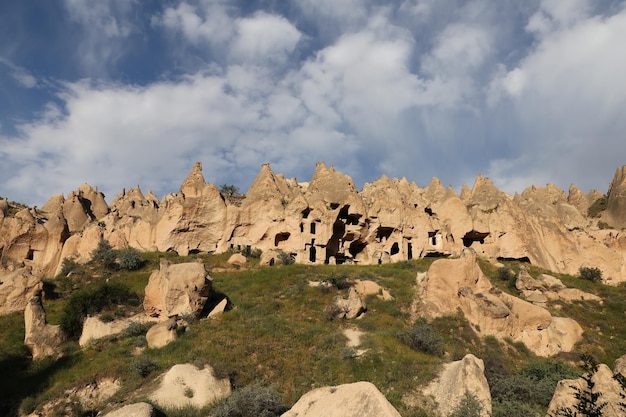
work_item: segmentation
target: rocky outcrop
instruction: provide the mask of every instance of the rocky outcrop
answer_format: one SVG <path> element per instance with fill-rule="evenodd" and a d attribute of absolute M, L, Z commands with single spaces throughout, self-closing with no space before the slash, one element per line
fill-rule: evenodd
<path fill-rule="evenodd" d="M 45 311 L 39 294 L 31 297 L 24 311 L 25 333 L 24 343 L 31 352 L 33 359 L 36 360 L 49 356 L 60 356 L 59 346 L 65 342 L 66 338 L 59 325 L 51 325 L 47 323 Z"/>
<path fill-rule="evenodd" d="M 331 417 L 401 417 L 398 412 L 375 386 L 369 382 L 357 382 L 351 384 L 347 384 L 331 387 L 318 388 L 303 395 L 290 410 L 283 414 L 282 417 L 316 417 L 320 416 Z"/>
<path fill-rule="evenodd" d="M 151 417 L 155 416 L 155 411 L 152 405 L 144 402 L 127 405 L 116 410 L 108 413 L 103 416 L 105 417 Z"/>
<path fill-rule="evenodd" d="M 624 401 L 621 396 L 623 391 L 618 381 L 613 377 L 614 373 L 606 364 L 600 364 L 591 379 L 594 385 L 590 392 L 597 393 L 601 393 L 597 404 L 605 403 L 606 405 L 602 410 L 602 415 L 606 417 L 622 417 L 625 413 L 619 404 Z M 589 386 L 583 377 L 577 379 L 565 380 L 559 381 L 552 399 L 549 405 L 547 415 L 557 415 L 557 411 L 564 408 L 570 408 L 573 412 L 577 403 L 575 396 L 576 392 L 589 392 Z M 586 374 L 587 379 L 590 374 Z"/>
<path fill-rule="evenodd" d="M 443 368 L 437 378 L 423 390 L 423 394 L 427 396 L 432 396 L 436 403 L 436 407 L 440 416 L 445 417 L 451 414 L 458 406 L 464 396 L 468 393 L 472 395 L 480 402 L 483 407 L 481 416 L 486 417 L 491 416 L 491 396 L 488 383 L 484 373 L 484 364 L 482 360 L 477 358 L 473 354 L 468 354 L 462 360 L 444 364 Z"/>
<path fill-rule="evenodd" d="M 156 320 L 144 314 L 138 314 L 128 318 L 123 318 L 105 322 L 98 316 L 90 316 L 86 317 L 83 323 L 83 329 L 79 341 L 79 346 L 83 347 L 94 341 L 104 338 L 120 334 L 129 328 L 134 323 L 141 324 Z"/>
<path fill-rule="evenodd" d="M 177 334 L 176 330 L 178 326 L 176 320 L 170 318 L 169 320 L 156 324 L 149 329 L 146 334 L 146 341 L 149 348 L 159 348 L 163 347 L 177 339 Z"/>
<path fill-rule="evenodd" d="M 337 296 L 334 301 L 334 317 L 340 319 L 354 319 L 360 316 L 364 312 L 366 311 L 366 306 L 363 300 L 355 288 L 351 287 L 349 290 L 347 299 L 342 298 L 341 296 Z"/>
<path fill-rule="evenodd" d="M 625 165 L 617 169 L 608 191 L 606 217 L 611 226 L 617 229 L 621 229 L 626 228 L 626 165 Z"/>
<path fill-rule="evenodd" d="M 516 280 L 516 287 L 527 301 L 537 305 L 545 306 L 548 301 L 561 300 L 568 302 L 577 301 L 593 301 L 602 304 L 602 299 L 594 294 L 588 293 L 578 289 L 572 288 L 568 288 L 558 279 L 552 276 L 545 274 L 540 274 L 537 278 L 533 278 L 526 270 L 521 270 Z"/>
<path fill-rule="evenodd" d="M 226 398 L 231 394 L 231 388 L 229 378 L 220 379 L 215 376 L 213 369 L 209 366 L 199 369 L 190 364 L 180 364 L 172 367 L 165 374 L 160 377 L 160 381 L 158 387 L 148 395 L 149 399 L 159 405 L 165 408 L 180 408 L 191 405 L 197 408 L 201 408 L 209 405 Z"/>
<path fill-rule="evenodd" d="M 10 265 L 7 269 L 0 268 L 0 314 L 6 314 L 17 311 L 23 311 L 31 298 L 42 289 L 41 277 L 34 271 L 31 266 L 23 266 Z"/>
<path fill-rule="evenodd" d="M 171 317 L 188 315 L 197 316 L 202 312 L 210 292 L 212 280 L 206 271 L 204 265 L 201 261 L 188 263 L 174 264 L 164 259 L 160 263 L 160 269 L 152 273 L 145 289 L 144 310 L 149 315 L 163 319 Z"/>
<path fill-rule="evenodd" d="M 86 263 L 99 240 L 107 239 L 114 248 L 132 247 L 145 251 L 174 251 L 181 255 L 198 252 L 221 253 L 233 249 L 262 250 L 262 265 L 276 263 L 278 253 L 285 252 L 298 263 L 327 264 L 353 263 L 375 264 L 435 256 L 459 256 L 465 247 L 471 247 L 479 256 L 491 259 L 518 259 L 555 272 L 576 274 L 581 266 L 599 267 L 607 284 L 626 282 L 626 234 L 620 229 L 624 223 L 624 167 L 618 169 L 608 195 L 608 207 L 601 220 L 618 229 L 598 228 L 598 219 L 587 218 L 587 210 L 601 194 L 595 190 L 586 194 L 572 185 L 568 195 L 553 185 L 542 187 L 533 186 L 514 196 L 502 192 L 487 178 L 479 175 L 471 188 L 464 186 L 460 195 L 434 177 L 424 189 L 405 179 L 391 179 L 384 176 L 358 190 L 351 178 L 319 162 L 310 182 L 299 182 L 276 173 L 265 163 L 244 197 L 225 200 L 216 186 L 205 181 L 201 163 L 196 163 L 177 192 L 159 199 L 151 192 L 144 194 L 139 186 L 121 192 L 108 207 L 101 192 L 85 183 L 65 198 L 61 195 L 52 197 L 41 210 L 18 207 L 2 199 L 0 222 L 0 281 L 4 281 L 10 264 L 29 266 L 37 278 L 56 275 L 64 258 Z"/>
<path fill-rule="evenodd" d="M 430 318 L 452 315 L 460 308 L 479 336 L 491 335 L 501 338 L 508 338 L 525 343 L 530 350 L 541 356 L 550 356 L 563 351 L 571 351 L 574 346 L 582 337 L 582 329 L 578 323 L 568 318 L 552 317 L 548 310 L 495 289 L 480 269 L 476 261 L 476 256 L 472 249 L 464 250 L 462 258 L 437 260 L 432 264 L 427 273 L 418 274 L 419 299 L 416 307 L 420 315 Z"/>

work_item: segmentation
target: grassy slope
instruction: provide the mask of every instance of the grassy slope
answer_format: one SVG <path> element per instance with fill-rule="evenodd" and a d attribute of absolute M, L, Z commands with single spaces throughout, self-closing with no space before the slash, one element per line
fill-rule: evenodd
<path fill-rule="evenodd" d="M 228 296 L 234 308 L 218 319 L 193 321 L 177 341 L 162 349 L 147 350 L 139 356 L 132 352 L 145 343 L 141 336 L 126 336 L 99 342 L 81 351 L 73 341 L 64 347 L 66 357 L 59 361 L 46 360 L 31 364 L 23 345 L 23 317 L 19 314 L 0 317 L 0 390 L 1 415 L 9 415 L 24 398 L 35 405 L 60 394 L 69 387 L 108 375 L 123 378 L 123 391 L 113 399 L 120 402 L 147 381 L 176 363 L 193 362 L 197 364 L 208 363 L 221 375 L 230 377 L 236 387 L 258 382 L 269 384 L 290 404 L 314 387 L 366 380 L 373 382 L 404 416 L 426 415 L 418 406 L 408 407 L 403 400 L 434 376 L 441 362 L 457 359 L 470 352 L 485 359 L 487 371 L 495 375 L 513 374 L 531 361 L 540 361 L 518 344 L 477 339 L 462 317 L 443 318 L 431 323 L 444 338 L 448 355 L 441 358 L 412 350 L 398 341 L 396 336 L 410 327 L 409 309 L 413 297 L 416 272 L 427 270 L 431 259 L 376 266 L 317 266 L 295 265 L 266 268 L 255 267 L 238 270 L 226 264 L 227 255 L 197 255 L 204 260 L 214 280 L 214 290 Z M 621 318 L 625 310 L 625 287 L 612 288 L 566 276 L 558 276 L 568 285 L 599 294 L 607 300 L 600 309 L 593 302 L 564 305 L 553 313 L 574 317 L 586 331 L 585 340 L 578 350 L 593 353 L 601 361 L 610 364 L 622 354 L 620 343 L 626 333 L 626 325 Z M 337 295 L 345 296 L 347 291 L 324 291 L 309 286 L 307 281 L 323 279 L 331 274 L 346 274 L 349 279 L 372 279 L 388 289 L 396 300 L 390 303 L 371 296 L 367 301 L 368 311 L 364 318 L 355 321 L 329 320 L 324 310 Z M 152 269 L 157 267 L 159 257 L 166 256 L 174 262 L 190 260 L 167 254 L 146 254 L 147 264 L 142 270 L 130 273 L 116 272 L 93 278 L 94 271 L 88 268 L 76 277 L 81 287 L 95 285 L 104 279 L 123 281 L 141 295 Z M 346 347 L 342 330 L 347 326 L 355 326 L 367 332 L 361 346 L 370 350 L 364 357 L 354 358 Z M 45 302 L 49 322 L 58 324 L 66 298 Z M 497 281 L 495 268 L 482 262 L 483 269 L 502 290 L 513 291 L 507 283 Z M 156 364 L 156 369 L 143 379 L 137 372 L 138 363 Z M 542 271 L 530 269 L 533 276 Z"/>

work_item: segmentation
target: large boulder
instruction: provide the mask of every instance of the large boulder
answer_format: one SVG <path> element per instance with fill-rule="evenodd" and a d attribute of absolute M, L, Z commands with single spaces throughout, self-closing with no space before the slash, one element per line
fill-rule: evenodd
<path fill-rule="evenodd" d="M 111 321 L 104 321 L 98 316 L 89 316 L 84 320 L 82 332 L 78 342 L 81 347 L 87 346 L 90 343 L 97 340 L 122 333 L 135 323 L 141 324 L 156 320 L 144 314 L 138 314 L 128 318 L 122 318 Z"/>
<path fill-rule="evenodd" d="M 553 318 L 548 310 L 495 289 L 477 264 L 475 253 L 470 249 L 465 249 L 461 258 L 455 259 L 443 259 L 433 262 L 427 273 L 419 274 L 417 279 L 420 294 L 417 302 L 419 313 L 429 318 L 453 315 L 460 309 L 479 335 L 492 335 L 499 338 L 508 338 L 525 343 L 535 354 L 542 356 L 550 356 L 563 351 L 571 351 L 576 343 L 582 338 L 582 328 L 574 320 L 566 318 Z"/>
<path fill-rule="evenodd" d="M 34 361 L 49 356 L 58 356 L 60 353 L 59 348 L 61 344 L 65 342 L 66 338 L 59 325 L 51 325 L 47 323 L 45 311 L 42 304 L 41 297 L 38 295 L 31 297 L 24 310 L 25 332 L 24 342 L 31 352 Z"/>
<path fill-rule="evenodd" d="M 317 417 L 321 416 L 328 417 L 400 417 L 398 411 L 393 407 L 379 390 L 371 382 L 357 382 L 331 387 L 322 387 L 309 392 L 303 395 L 290 410 L 283 414 L 282 417 Z"/>
<path fill-rule="evenodd" d="M 213 370 L 210 366 L 206 366 L 202 369 L 199 369 L 195 366 L 191 364 L 178 364 L 169 369 L 165 374 L 160 377 L 160 381 L 158 387 L 148 395 L 150 400 L 165 408 L 181 408 L 187 406 L 193 406 L 199 408 L 205 407 L 228 397 L 231 393 L 231 386 L 228 378 L 221 379 L 216 377 Z"/>
<path fill-rule="evenodd" d="M 474 395 L 477 400 L 482 404 L 483 408 L 481 416 L 486 417 L 491 416 L 491 396 L 488 383 L 484 374 L 484 362 L 470 353 L 461 360 L 445 364 L 438 377 L 425 388 L 423 392 L 425 395 L 433 397 L 437 405 L 437 409 L 441 417 L 446 417 L 456 408 L 467 393 Z"/>
<path fill-rule="evenodd" d="M 156 324 L 149 329 L 146 334 L 146 338 L 147 344 L 149 348 L 159 348 L 163 347 L 177 339 L 177 323 L 175 319 L 170 319 L 157 324 Z"/>
<path fill-rule="evenodd" d="M 152 405 L 144 402 L 127 405 L 116 410 L 108 413 L 103 416 L 105 417 L 152 417 L 155 415 L 155 411 Z"/>
<path fill-rule="evenodd" d="M 624 417 L 624 411 L 620 405 L 624 401 L 621 396 L 623 391 L 620 384 L 613 376 L 614 374 L 608 366 L 604 364 L 600 364 L 591 379 L 594 387 L 590 389 L 586 380 L 582 377 L 576 379 L 564 380 L 559 381 L 552 399 L 548 408 L 548 415 L 557 415 L 557 411 L 564 408 L 570 408 L 573 412 L 577 403 L 575 396 L 578 392 L 592 392 L 601 394 L 598 400 L 598 404 L 606 403 L 606 405 L 602 410 L 602 416 L 607 417 Z M 588 379 L 589 374 L 585 375 Z"/>
<path fill-rule="evenodd" d="M 166 318 L 179 315 L 188 315 L 197 316 L 202 312 L 211 289 L 211 279 L 201 261 L 177 264 L 173 264 L 163 258 L 160 263 L 160 270 L 152 272 L 145 290 L 144 308 L 147 314 L 154 317 Z"/>

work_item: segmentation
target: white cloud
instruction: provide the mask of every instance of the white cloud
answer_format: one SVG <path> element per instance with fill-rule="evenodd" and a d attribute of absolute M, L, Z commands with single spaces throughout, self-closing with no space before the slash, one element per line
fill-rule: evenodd
<path fill-rule="evenodd" d="M 288 56 L 295 48 L 302 35 L 298 29 L 282 16 L 271 15 L 263 12 L 257 12 L 252 17 L 236 19 L 237 35 L 233 43 L 231 54 L 236 60 L 257 62 L 266 60 L 273 61 L 284 62 Z"/>
<path fill-rule="evenodd" d="M 166 28 L 174 32 L 181 32 L 186 39 L 194 44 L 209 44 L 218 45 L 231 39 L 235 31 L 233 19 L 228 15 L 228 8 L 225 2 L 215 1 L 217 2 L 206 2 L 197 7 L 191 5 L 186 2 L 182 2 L 175 7 L 167 7 L 161 16 L 153 16 L 152 23 L 156 25 L 162 25 Z"/>

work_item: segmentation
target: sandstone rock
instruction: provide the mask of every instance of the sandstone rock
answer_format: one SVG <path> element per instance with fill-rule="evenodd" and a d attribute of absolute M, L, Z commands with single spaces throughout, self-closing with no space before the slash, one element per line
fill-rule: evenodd
<path fill-rule="evenodd" d="M 228 397 L 231 393 L 231 388 L 229 378 L 221 379 L 215 377 L 213 369 L 207 365 L 204 369 L 199 369 L 190 364 L 180 364 L 174 366 L 163 375 L 161 376 L 158 388 L 149 394 L 149 399 L 163 407 L 169 408 L 184 407 L 190 405 L 199 408 L 207 406 Z"/>
<path fill-rule="evenodd" d="M 59 325 L 53 325 L 47 324 L 45 312 L 40 296 L 37 295 L 30 298 L 29 302 L 26 306 L 24 311 L 25 333 L 25 337 L 24 342 L 31 352 L 33 359 L 36 360 L 49 356 L 56 356 L 60 355 L 59 347 L 66 339 Z"/>
<path fill-rule="evenodd" d="M 502 338 L 509 337 L 515 341 L 522 341 L 536 354 L 542 356 L 550 356 L 562 351 L 570 351 L 582 336 L 582 329 L 574 320 L 553 318 L 547 310 L 508 294 L 493 291 L 491 284 L 476 263 L 476 255 L 470 250 L 465 250 L 462 257 L 458 259 L 437 260 L 430 267 L 427 274 L 418 274 L 417 281 L 420 292 L 417 305 L 418 313 L 430 318 L 456 314 L 458 307 L 462 310 L 479 335 L 491 335 Z"/>
<path fill-rule="evenodd" d="M 209 318 L 213 318 L 218 316 L 222 314 L 226 309 L 228 305 L 228 298 L 225 298 L 217 304 L 210 312 L 208 315 Z"/>
<path fill-rule="evenodd" d="M 400 415 L 377 388 L 369 382 L 357 382 L 350 384 L 346 384 L 333 387 L 318 388 L 303 395 L 290 410 L 283 414 L 282 417 L 316 417 L 320 416 L 329 417 L 400 417 Z"/>
<path fill-rule="evenodd" d="M 487 417 L 491 415 L 491 396 L 488 383 L 484 374 L 484 364 L 482 360 L 477 358 L 473 354 L 468 354 L 462 360 L 444 364 L 443 368 L 437 378 L 424 389 L 423 393 L 428 396 L 432 396 L 436 402 L 438 411 L 440 416 L 445 417 L 452 413 L 464 396 L 466 392 L 474 395 L 478 401 L 482 404 L 483 408 L 482 416 Z"/>
<path fill-rule="evenodd" d="M 348 299 L 344 299 L 339 296 L 335 298 L 335 305 L 338 311 L 335 317 L 342 319 L 352 319 L 356 318 L 366 310 L 366 307 L 364 302 L 354 287 L 350 287 L 348 295 Z"/>
<path fill-rule="evenodd" d="M 169 319 L 169 320 L 156 324 L 149 329 L 146 334 L 146 340 L 149 348 L 160 348 L 176 340 L 177 336 L 177 322 L 173 319 Z"/>
<path fill-rule="evenodd" d="M 144 314 L 138 314 L 131 317 L 118 319 L 107 322 L 102 321 L 99 316 L 90 316 L 86 317 L 83 323 L 83 329 L 79 341 L 79 346 L 84 347 L 94 341 L 104 338 L 120 334 L 126 330 L 134 323 L 146 323 L 156 320 Z"/>
<path fill-rule="evenodd" d="M 619 394 L 622 392 L 620 384 L 613 378 L 613 373 L 608 366 L 604 364 L 600 364 L 592 378 L 594 383 L 593 392 L 602 393 L 599 401 L 607 404 L 602 411 L 602 415 L 606 417 L 620 417 L 624 415 L 619 403 L 624 401 Z M 556 415 L 557 411 L 563 407 L 568 407 L 575 411 L 576 400 L 574 396 L 576 392 L 572 386 L 582 390 L 587 390 L 587 385 L 583 378 L 569 380 L 562 380 L 558 382 L 554 395 L 548 407 L 548 415 Z"/>
<path fill-rule="evenodd" d="M 12 267 L 4 269 L 0 266 L 0 314 L 6 314 L 17 311 L 23 311 L 28 303 L 29 299 L 42 289 L 42 285 L 41 278 L 39 278 L 37 273 L 33 271 L 31 266 L 22 266 L 20 267 Z"/>
<path fill-rule="evenodd" d="M 202 262 L 196 262 L 173 264 L 163 258 L 160 264 L 160 270 L 152 272 L 145 290 L 144 309 L 148 315 L 163 318 L 171 317 L 177 315 L 198 315 L 202 312 L 211 288 L 211 279 L 207 273 Z"/>
<path fill-rule="evenodd" d="M 372 281 L 368 280 L 360 280 L 356 279 L 353 286 L 358 294 L 363 298 L 365 298 L 370 295 L 375 295 L 379 296 L 382 300 L 390 301 L 394 299 L 389 292 L 378 284 Z"/>
<path fill-rule="evenodd" d="M 105 417 L 155 417 L 155 411 L 151 404 L 143 402 L 138 403 L 127 405 L 116 410 L 108 413 L 103 416 Z"/>
<path fill-rule="evenodd" d="M 234 253 L 236 254 L 231 255 L 228 260 L 227 262 L 232 265 L 245 266 L 247 262 L 247 258 L 243 255 L 239 253 Z"/>
<path fill-rule="evenodd" d="M 616 170 L 614 177 L 610 185 L 607 198 L 607 205 L 606 216 L 610 225 L 617 229 L 626 228 L 626 164 Z"/>

